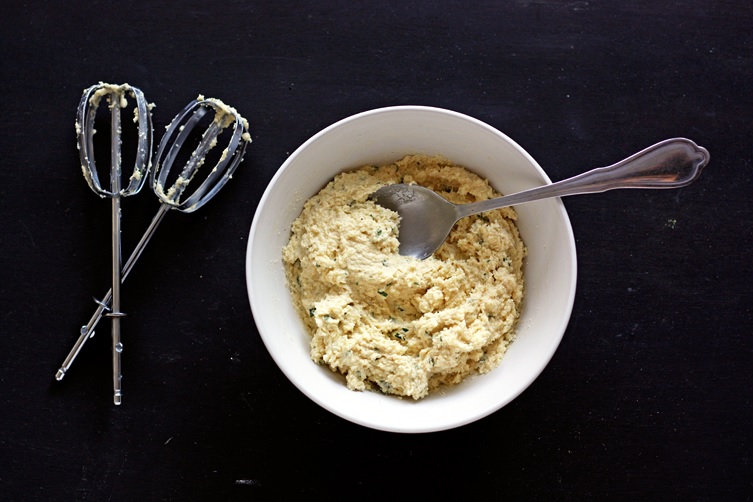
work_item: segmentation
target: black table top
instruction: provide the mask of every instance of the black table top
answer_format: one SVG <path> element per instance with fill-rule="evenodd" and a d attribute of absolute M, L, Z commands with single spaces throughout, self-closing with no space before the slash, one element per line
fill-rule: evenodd
<path fill-rule="evenodd" d="M 753 277 L 750 251 L 753 246 L 753 134 L 753 8 L 748 1 L 627 2 L 517 1 L 362 2 L 309 1 L 307 2 L 67 2 L 45 5 L 12 0 L 1 10 L 3 119 L 0 123 L 2 238 L 0 377 L 0 492 L 5 500 L 249 499 L 274 494 L 349 496 L 435 495 L 506 496 L 516 499 L 750 500 L 753 495 Z M 560 347 L 542 375 L 515 401 L 484 419 L 461 428 L 429 434 L 403 435 L 367 429 L 330 414 L 300 393 L 276 367 L 258 335 L 248 303 L 244 269 L 249 227 L 264 188 L 287 156 L 314 133 L 344 117 L 373 108 L 402 104 L 432 105 L 459 111 L 491 124 L 525 147 L 555 181 L 612 162 L 662 139 L 684 135 L 709 149 L 712 159 L 699 182 L 677 191 L 620 191 L 565 199 L 578 247 L 578 287 L 572 318 Z M 136 84 L 153 103 L 156 137 L 180 108 L 198 94 L 222 98 L 249 119 L 253 143 L 235 177 L 212 202 L 195 214 L 170 213 L 124 286 L 124 404 L 112 406 L 109 326 L 88 342 L 63 382 L 54 381 L 55 373 L 109 282 L 110 205 L 91 192 L 80 173 L 73 122 L 82 89 L 99 81 Z M 130 250 L 159 205 L 146 188 L 144 194 L 123 201 L 123 247 Z"/>

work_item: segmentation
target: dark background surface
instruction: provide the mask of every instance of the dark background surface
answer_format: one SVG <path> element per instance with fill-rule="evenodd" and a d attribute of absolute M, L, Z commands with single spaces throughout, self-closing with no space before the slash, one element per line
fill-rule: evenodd
<path fill-rule="evenodd" d="M 0 205 L 2 228 L 0 367 L 0 496 L 5 500 L 251 499 L 269 494 L 323 495 L 332 497 L 465 495 L 547 500 L 750 500 L 753 496 L 753 336 L 751 248 L 753 244 L 753 5 L 748 1 L 510 1 L 371 2 L 318 0 L 282 2 L 24 2 L 5 2 L 1 10 L 3 114 L 0 123 Z M 497 128 L 525 147 L 555 181 L 617 160 L 662 139 L 683 135 L 710 149 L 712 160 L 699 182 L 678 191 L 622 191 L 566 199 L 579 253 L 579 283 L 571 321 L 559 350 L 538 380 L 510 405 L 471 425 L 434 434 L 400 435 L 367 429 L 334 416 L 305 398 L 278 370 L 258 336 L 248 304 L 244 272 L 247 236 L 258 201 L 277 168 L 308 137 L 337 120 L 368 109 L 399 104 L 436 105 L 469 114 Z M 73 123 L 82 89 L 99 81 L 136 84 L 153 103 L 156 138 L 179 109 L 199 93 L 225 100 L 250 120 L 253 144 L 232 182 L 204 208 L 190 216 L 171 211 L 124 287 L 124 405 L 112 406 L 109 327 L 104 322 L 61 383 L 52 378 L 94 307 L 91 299 L 109 288 L 109 204 L 91 193 L 79 171 Z M 123 203 L 124 252 L 128 254 L 159 205 L 148 189 Z"/>

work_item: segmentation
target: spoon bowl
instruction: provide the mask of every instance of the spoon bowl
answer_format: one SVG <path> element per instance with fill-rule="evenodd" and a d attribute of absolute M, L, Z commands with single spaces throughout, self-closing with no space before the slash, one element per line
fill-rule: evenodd
<path fill-rule="evenodd" d="M 672 138 L 653 145 L 613 165 L 594 169 L 568 179 L 505 196 L 467 204 L 453 204 L 431 190 L 417 185 L 400 184 L 386 185 L 370 195 L 376 203 L 399 214 L 400 224 L 398 232 L 399 254 L 424 259 L 430 256 L 443 244 L 456 222 L 464 217 L 504 207 L 547 198 L 599 192 L 623 188 L 668 189 L 686 186 L 699 177 L 710 158 L 706 149 L 685 138 Z"/>

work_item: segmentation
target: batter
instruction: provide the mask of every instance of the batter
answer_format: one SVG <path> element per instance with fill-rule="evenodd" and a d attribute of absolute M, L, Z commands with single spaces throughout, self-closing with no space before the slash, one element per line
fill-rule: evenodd
<path fill-rule="evenodd" d="M 282 251 L 285 269 L 294 304 L 310 335 L 311 359 L 344 375 L 349 390 L 372 390 L 419 399 L 441 386 L 452 385 L 475 373 L 485 373 L 497 366 L 512 340 L 524 293 L 523 262 L 526 251 L 515 223 L 517 213 L 509 207 L 465 218 L 457 223 L 442 247 L 432 256 L 423 261 L 398 255 L 399 215 L 368 200 L 369 195 L 385 184 L 413 183 L 428 187 L 452 202 L 467 203 L 499 196 L 484 179 L 444 158 L 412 155 L 385 166 L 368 166 L 340 174 L 306 203 L 291 228 L 291 238 Z"/>

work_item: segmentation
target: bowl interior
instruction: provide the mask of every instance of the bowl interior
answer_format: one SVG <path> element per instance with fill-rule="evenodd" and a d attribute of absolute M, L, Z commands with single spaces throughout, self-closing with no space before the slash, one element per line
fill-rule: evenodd
<path fill-rule="evenodd" d="M 569 220 L 561 201 L 553 198 L 517 206 L 519 230 L 529 250 L 524 269 L 526 290 L 516 339 L 497 368 L 486 375 L 472 377 L 457 386 L 443 390 L 417 402 L 409 398 L 401 399 L 372 392 L 352 392 L 345 387 L 344 378 L 313 362 L 309 356 L 309 337 L 293 308 L 284 275 L 281 252 L 289 237 L 289 229 L 307 199 L 314 195 L 339 172 L 364 165 L 388 163 L 413 153 L 440 154 L 487 179 L 501 193 L 511 193 L 551 182 L 545 173 L 527 153 L 504 134 L 477 120 L 455 112 L 429 107 L 401 106 L 374 110 L 349 117 L 325 129 L 306 142 L 287 159 L 270 182 L 255 213 L 248 244 L 246 270 L 250 302 L 257 328 L 270 354 L 286 376 L 307 396 L 326 409 L 348 420 L 372 428 L 396 432 L 429 432 L 453 428 L 484 417 L 508 403 L 529 386 L 545 367 L 559 344 L 568 322 L 574 299 L 576 276 L 575 244 Z"/>

